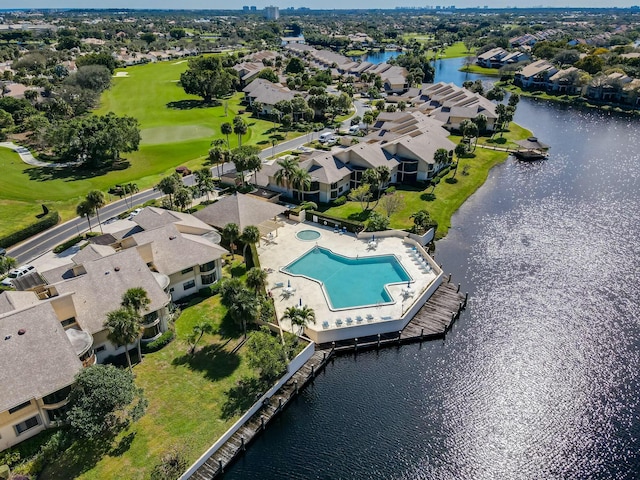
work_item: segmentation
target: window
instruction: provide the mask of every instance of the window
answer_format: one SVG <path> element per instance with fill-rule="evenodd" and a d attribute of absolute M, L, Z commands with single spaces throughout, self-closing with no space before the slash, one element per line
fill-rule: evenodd
<path fill-rule="evenodd" d="M 62 389 L 52 393 L 44 397 L 43 398 L 43 403 L 47 405 L 54 404 L 58 403 L 65 400 L 68 396 L 71 390 L 71 386 L 67 386 Z"/>
<path fill-rule="evenodd" d="M 143 320 L 143 324 L 148 324 L 152 323 L 157 320 L 159 316 L 158 311 L 155 311 L 145 315 Z"/>
<path fill-rule="evenodd" d="M 144 329 L 143 336 L 143 340 L 150 339 L 155 337 L 161 333 L 160 328 L 160 324 L 156 324 L 151 327 L 147 328 Z"/>
<path fill-rule="evenodd" d="M 38 415 L 30 418 L 14 426 L 17 435 L 19 435 L 30 429 L 39 425 L 40 423 L 40 419 Z"/>
<path fill-rule="evenodd" d="M 99 345 L 95 350 L 96 353 L 98 353 L 102 352 L 106 350 L 106 346 L 104 345 Z"/>
<path fill-rule="evenodd" d="M 194 280 L 190 280 L 190 281 L 183 283 L 183 290 L 186 290 L 184 291 L 191 289 L 195 287 L 195 282 Z"/>
<path fill-rule="evenodd" d="M 336 189 L 338 187 L 338 183 L 336 182 L 337 183 L 332 183 L 330 187 L 332 189 Z"/>
<path fill-rule="evenodd" d="M 181 274 L 186 274 L 193 271 L 193 267 L 191 267 L 186 269 L 185 269 L 181 271 Z"/>
<path fill-rule="evenodd" d="M 216 280 L 216 272 L 212 272 L 214 273 L 203 275 L 201 277 L 201 281 L 203 285 L 208 285 L 214 283 Z"/>
<path fill-rule="evenodd" d="M 50 422 L 62 421 L 64 420 L 64 416 L 68 409 L 69 409 L 69 405 L 65 405 L 61 407 L 56 409 L 51 410 L 47 410 L 47 415 Z"/>
<path fill-rule="evenodd" d="M 333 199 L 337 198 L 338 193 L 336 192 L 338 191 L 331 191 L 331 199 Z"/>
<path fill-rule="evenodd" d="M 31 405 L 31 401 L 28 401 L 9 409 L 9 413 L 11 414 L 16 412 L 27 407 Z"/>
<path fill-rule="evenodd" d="M 76 323 L 76 321 L 75 317 L 72 317 L 62 321 L 61 323 L 63 327 L 67 327 Z"/>
<path fill-rule="evenodd" d="M 215 267 L 215 261 L 212 261 L 207 263 L 199 266 L 200 270 L 201 273 L 206 272 L 208 272 L 214 269 Z"/>

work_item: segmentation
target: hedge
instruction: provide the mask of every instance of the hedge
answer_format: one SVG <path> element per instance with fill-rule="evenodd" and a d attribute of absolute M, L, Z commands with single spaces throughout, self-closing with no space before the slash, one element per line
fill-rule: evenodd
<path fill-rule="evenodd" d="M 142 344 L 142 351 L 145 353 L 151 353 L 159 350 L 170 343 L 174 338 L 174 331 L 170 329 L 165 331 L 162 335 L 155 340 L 151 342 Z"/>
<path fill-rule="evenodd" d="M 77 244 L 78 243 L 84 239 L 83 235 L 78 235 L 58 245 L 53 249 L 53 253 L 58 254 Z"/>
<path fill-rule="evenodd" d="M 364 230 L 365 226 L 363 222 L 356 221 L 332 216 L 319 212 L 310 210 L 311 211 L 307 211 L 306 220 L 312 220 L 313 216 L 317 216 L 319 223 L 327 222 L 328 226 L 334 226 L 338 225 L 340 228 L 345 227 L 349 232 L 356 233 L 360 231 Z"/>
<path fill-rule="evenodd" d="M 36 222 L 18 231 L 4 237 L 0 238 L 0 247 L 7 248 L 14 245 L 35 235 L 56 225 L 60 221 L 60 217 L 57 211 L 51 211 L 46 215 L 44 216 Z"/>

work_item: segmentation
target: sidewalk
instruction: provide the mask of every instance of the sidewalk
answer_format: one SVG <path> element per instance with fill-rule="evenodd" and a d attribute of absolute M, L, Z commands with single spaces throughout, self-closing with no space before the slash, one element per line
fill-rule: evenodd
<path fill-rule="evenodd" d="M 0 142 L 0 147 L 4 147 L 12 150 L 16 152 L 20 157 L 23 162 L 33 166 L 41 167 L 56 168 L 60 168 L 72 166 L 76 166 L 82 163 L 81 161 L 70 162 L 62 163 L 58 163 L 44 162 L 37 160 L 27 148 L 19 146 L 12 142 Z"/>

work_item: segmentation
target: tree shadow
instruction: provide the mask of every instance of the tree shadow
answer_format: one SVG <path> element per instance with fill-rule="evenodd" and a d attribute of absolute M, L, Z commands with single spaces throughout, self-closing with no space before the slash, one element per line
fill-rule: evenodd
<path fill-rule="evenodd" d="M 48 465 L 42 475 L 42 478 L 75 478 L 92 469 L 109 451 L 113 442 L 113 437 L 109 435 L 105 435 L 95 440 L 77 440 L 72 446 L 57 457 L 54 462 Z"/>
<path fill-rule="evenodd" d="M 131 166 L 130 162 L 126 160 L 120 161 L 94 169 L 83 167 L 67 167 L 63 168 L 43 167 L 30 168 L 25 170 L 31 181 L 44 182 L 54 180 L 73 181 L 90 179 L 105 175 L 112 171 L 121 170 L 125 170 Z"/>
<path fill-rule="evenodd" d="M 505 144 L 507 140 L 507 139 L 503 137 L 499 137 L 497 138 L 491 138 L 486 140 L 486 143 L 493 144 Z"/>
<path fill-rule="evenodd" d="M 436 200 L 436 195 L 433 193 L 424 192 L 424 193 L 420 195 L 421 200 L 430 202 Z"/>
<path fill-rule="evenodd" d="M 126 437 L 121 438 L 117 445 L 109 452 L 109 455 L 113 457 L 117 457 L 121 456 L 130 449 L 132 443 L 136 436 L 136 432 L 132 432 L 125 436 Z"/>
<path fill-rule="evenodd" d="M 227 312 L 222 318 L 218 329 L 218 334 L 221 338 L 225 339 L 229 339 L 238 338 L 242 333 L 242 327 L 237 324 L 233 319 L 231 315 Z"/>
<path fill-rule="evenodd" d="M 243 377 L 232 387 L 225 393 L 226 399 L 221 408 L 221 418 L 226 420 L 238 415 L 247 410 L 261 397 L 265 389 L 265 385 L 259 379 L 252 377 Z"/>
<path fill-rule="evenodd" d="M 351 213 L 347 218 L 351 220 L 360 221 L 362 222 L 367 220 L 372 212 L 369 210 L 359 212 Z"/>
<path fill-rule="evenodd" d="M 459 181 L 458 180 L 457 178 L 450 177 L 445 179 L 445 182 L 449 184 L 455 184 Z"/>
<path fill-rule="evenodd" d="M 206 108 L 218 106 L 221 104 L 217 101 L 206 102 L 203 100 L 189 99 L 187 100 L 173 101 L 166 104 L 167 108 L 173 109 L 184 110 L 189 110 L 199 108 Z"/>
<path fill-rule="evenodd" d="M 208 380 L 215 381 L 225 378 L 232 374 L 240 366 L 240 359 L 237 354 L 223 350 L 224 345 L 216 343 L 204 347 L 198 350 L 192 355 L 188 353 L 184 355 L 177 357 L 171 362 L 173 366 L 184 365 L 192 370 L 203 372 L 205 376 Z"/>

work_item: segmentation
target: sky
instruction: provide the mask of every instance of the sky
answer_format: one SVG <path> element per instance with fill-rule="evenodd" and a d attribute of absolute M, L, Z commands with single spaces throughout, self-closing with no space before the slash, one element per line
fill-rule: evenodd
<path fill-rule="evenodd" d="M 0 3 L 0 8 L 90 8 L 175 9 L 177 5 L 182 9 L 216 9 L 233 8 L 240 9 L 242 5 L 254 5 L 261 9 L 268 5 L 275 5 L 283 9 L 291 6 L 296 7 L 306 7 L 314 9 L 387 9 L 399 6 L 420 7 L 442 5 L 454 5 L 458 8 L 467 8 L 487 5 L 491 8 L 501 8 L 517 6 L 521 8 L 532 7 L 586 7 L 592 8 L 613 7 L 629 7 L 640 4 L 640 0 L 444 0 L 440 1 L 436 0 L 391 0 L 351 0 L 347 3 L 343 0 L 301 0 L 295 3 L 290 2 L 281 4 L 277 1 L 260 1 L 244 0 L 232 2 L 225 2 L 221 0 L 184 0 L 177 2 L 173 0 L 45 0 L 5 0 Z"/>

